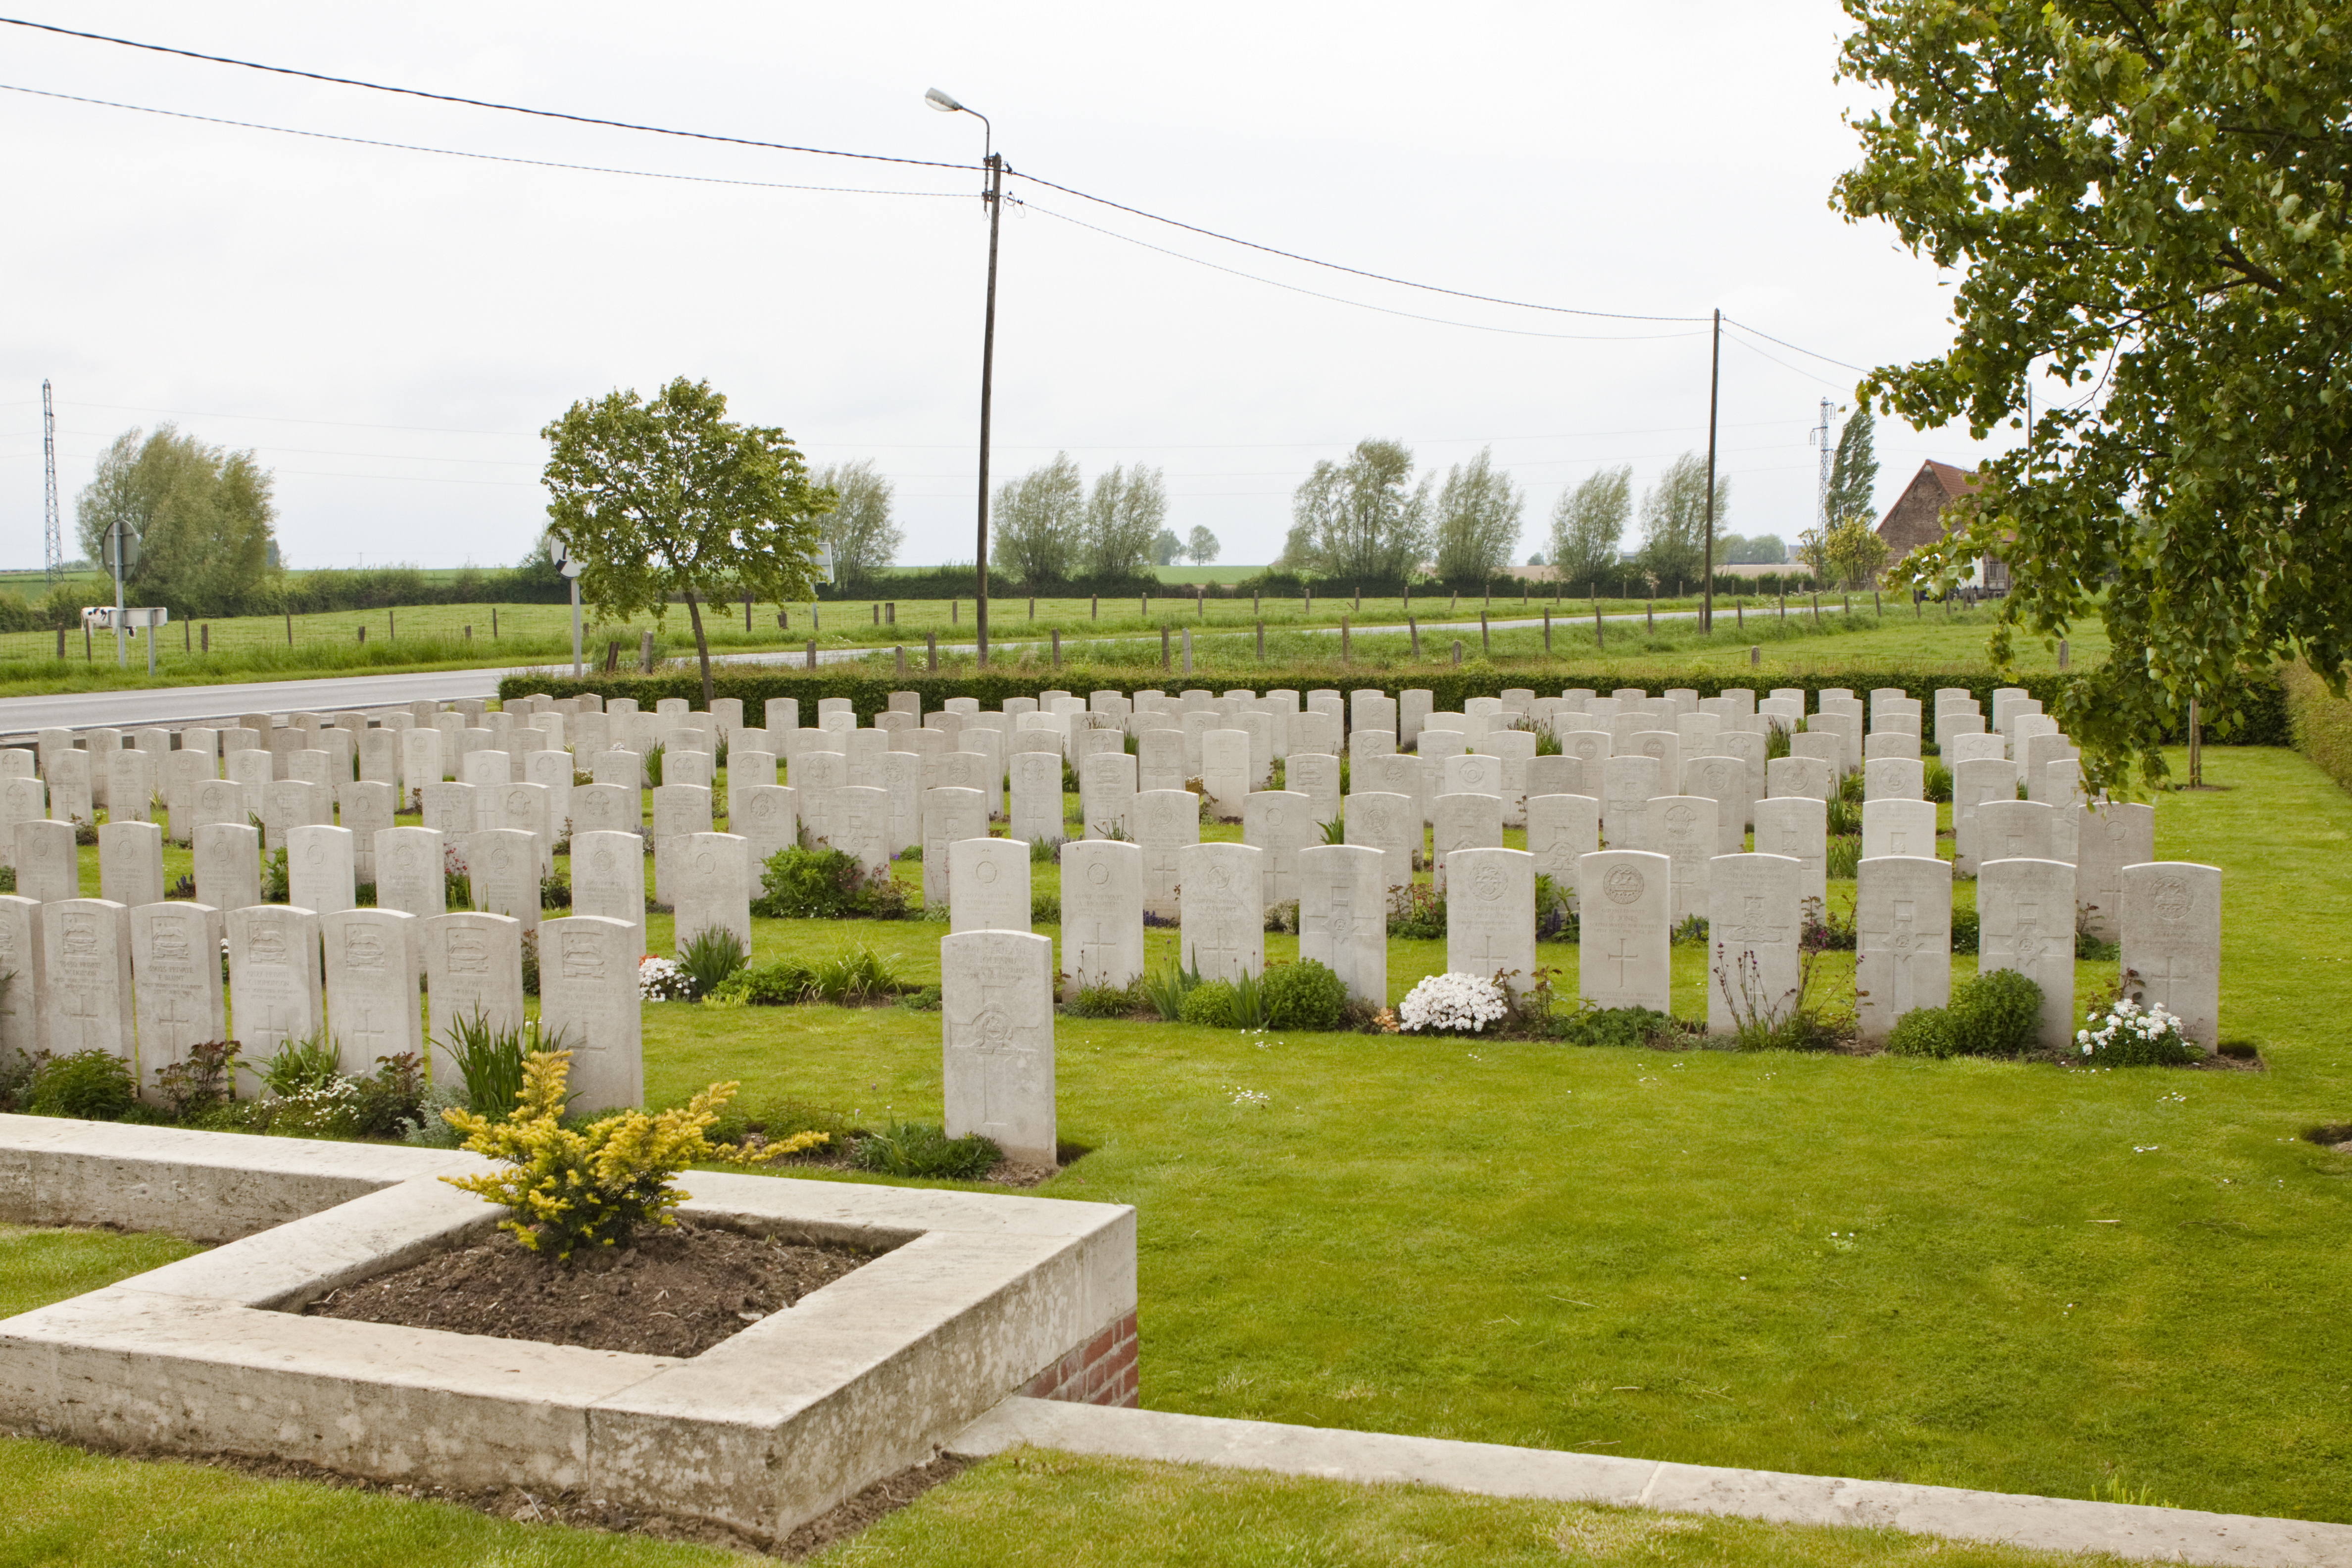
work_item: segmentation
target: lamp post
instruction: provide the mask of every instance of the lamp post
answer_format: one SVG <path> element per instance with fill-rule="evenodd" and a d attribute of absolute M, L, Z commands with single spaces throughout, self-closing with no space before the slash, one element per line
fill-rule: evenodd
<path fill-rule="evenodd" d="M 546 552 L 551 562 L 567 580 L 570 588 L 573 675 L 575 679 L 583 677 L 582 623 L 582 605 L 579 577 L 583 564 L 570 553 L 569 545 L 551 533 L 546 542 Z"/>
<path fill-rule="evenodd" d="M 925 102 L 941 113 L 970 113 L 982 121 L 988 186 L 983 198 L 988 206 L 990 221 L 980 414 L 979 464 L 975 564 L 976 568 L 975 636 L 977 667 L 985 668 L 988 652 L 988 602 L 989 479 L 992 390 L 998 247 L 1001 222 L 1003 161 L 992 150 L 992 125 L 985 116 L 966 107 L 942 90 L 933 87 L 925 93 Z"/>

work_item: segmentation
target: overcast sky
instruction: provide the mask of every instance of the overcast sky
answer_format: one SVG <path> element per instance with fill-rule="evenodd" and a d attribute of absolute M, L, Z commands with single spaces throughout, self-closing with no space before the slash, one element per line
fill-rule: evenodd
<path fill-rule="evenodd" d="M 55 381 L 68 557 L 73 502 L 109 439 L 166 419 L 272 467 L 289 565 L 506 563 L 531 548 L 542 519 L 538 429 L 574 400 L 687 375 L 716 384 L 739 418 L 784 426 L 816 464 L 869 457 L 895 481 L 907 563 L 971 559 L 985 224 L 977 173 L 745 149 L 428 102 L 0 26 L 0 85 L 487 156 L 435 156 L 0 91 L 0 202 L 10 216 L 0 283 L 0 566 L 40 561 L 39 383 Z M 1825 203 L 1854 145 L 1840 117 L 1864 96 L 1831 79 L 1842 15 L 1828 0 L 1748 4 L 1078 6 L 711 5 L 54 5 L 28 15 L 60 25 L 377 82 L 739 137 L 976 164 L 982 126 L 922 106 L 934 84 L 986 113 L 1014 171 L 1285 250 L 1474 293 L 1629 315 L 1729 318 L 1857 366 L 1937 352 L 1948 342 L 1946 282 L 1877 225 L 1848 226 Z M 1704 323 L 1613 320 L 1493 307 L 1350 277 L 1202 237 L 1015 179 L 1003 239 L 995 407 L 998 478 L 1068 450 L 1089 473 L 1122 461 L 1164 468 L 1179 531 L 1205 523 L 1234 563 L 1277 553 L 1298 479 L 1366 435 L 1402 438 L 1439 474 L 1487 445 L 1528 492 L 1519 557 L 1540 546 L 1556 498 L 1599 465 L 1631 461 L 1639 485 L 1706 437 L 1708 342 Z M 1720 437 L 1734 532 L 1796 535 L 1812 518 L 1818 399 L 1851 400 L 1853 374 L 1780 346 L 1726 333 Z M 1968 435 L 1880 422 L 1882 509 L 1926 457 L 1973 463 Z M 550 169 L 490 158 L 587 164 L 695 180 Z"/>

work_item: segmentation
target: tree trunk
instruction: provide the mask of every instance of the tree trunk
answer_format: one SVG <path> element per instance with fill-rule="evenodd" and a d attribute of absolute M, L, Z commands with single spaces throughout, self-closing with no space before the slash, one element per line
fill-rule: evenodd
<path fill-rule="evenodd" d="M 705 711 L 709 710 L 713 696 L 713 685 L 707 636 L 699 613 L 698 596 L 690 589 L 684 594 L 694 633 L 699 661 Z"/>

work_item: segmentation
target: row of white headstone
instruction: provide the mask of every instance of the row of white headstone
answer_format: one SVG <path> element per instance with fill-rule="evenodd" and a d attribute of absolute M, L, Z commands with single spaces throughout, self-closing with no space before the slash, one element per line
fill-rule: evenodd
<path fill-rule="evenodd" d="M 194 1045 L 236 1038 L 248 1065 L 289 1044 L 321 1037 L 334 1044 L 343 1073 L 369 1075 L 381 1058 L 429 1052 L 435 1082 L 462 1083 L 451 1040 L 457 1026 L 477 1019 L 499 1031 L 524 1025 L 523 922 L 495 913 L 414 914 L 397 910 L 257 905 L 225 910 L 200 902 L 163 901 L 131 906 L 108 899 L 36 900 L 0 894 L 0 969 L 9 975 L 0 1046 L 26 1053 L 101 1051 L 121 1059 L 152 1099 L 159 1072 L 187 1060 Z M 541 1036 L 572 1048 L 574 1110 L 639 1105 L 643 1096 L 637 935 L 625 921 L 577 913 L 539 928 Z M 420 980 L 430 1012 L 419 1008 Z"/>

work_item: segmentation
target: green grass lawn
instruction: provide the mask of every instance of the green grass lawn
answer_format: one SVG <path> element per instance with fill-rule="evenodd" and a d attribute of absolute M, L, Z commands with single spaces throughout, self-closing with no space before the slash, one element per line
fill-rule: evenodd
<path fill-rule="evenodd" d="M 2352 1520 L 2352 1329 L 2341 1310 L 2341 1259 L 2352 1239 L 2352 1160 L 2299 1140 L 2307 1126 L 2352 1120 L 2352 1046 L 2343 1027 L 2352 798 L 2292 752 L 2212 748 L 2207 792 L 2158 797 L 2157 854 L 2220 864 L 2225 870 L 2224 1036 L 2259 1046 L 2265 1071 L 2085 1072 L 1987 1062 L 1571 1048 L 1515 1042 L 1228 1031 L 1063 1018 L 1056 1028 L 1062 1136 L 1093 1151 L 1040 1192 L 1138 1205 L 1144 1401 L 1150 1407 L 1680 1460 L 2082 1497 L 2124 1489 L 2190 1508 Z M 850 1548 L 863 1561 L 955 1561 L 956 1513 L 1020 1488 L 1018 1542 L 990 1547 L 1092 1562 L 1133 1541 L 1182 1562 L 1230 1542 L 1268 1558 L 1328 1540 L 1330 1561 L 1391 1561 L 1414 1542 L 1438 1561 L 1510 1561 L 1561 1512 L 1343 1488 L 1055 1460 L 1031 1472 L 1004 1460 L 971 1472 Z M 746 1099 L 811 1100 L 865 1121 L 940 1115 L 940 1019 L 898 1008 L 712 1009 L 669 1003 L 645 1010 L 648 1100 L 674 1104 L 713 1078 L 742 1079 Z M 808 959 L 864 941 L 917 982 L 937 976 L 936 924 L 758 921 L 756 956 Z M 1622 1553 L 1737 1562 L 1896 1560 L 1916 1547 L 1859 1537 L 1732 1539 L 1712 1526 L 1640 1539 Z M 1393 942 L 1391 994 L 1443 964 L 1442 943 Z M 1677 953 L 1675 1011 L 1703 1006 L 1700 950 Z M 2078 997 L 2112 977 L 2113 966 L 2084 963 Z M 1548 944 L 1542 957 L 1573 975 L 1574 949 Z"/>
<path fill-rule="evenodd" d="M 1414 1487 L 1368 1486 L 1025 1451 L 983 1462 L 817 1559 L 824 1563 L 928 1568 L 976 1563 L 1045 1564 L 1299 1562 L 1319 1564 L 1601 1563 L 1896 1567 L 1926 1560 L 1973 1568 L 2023 1568 L 2059 1562 L 2053 1554 L 1940 1542 L 1884 1531 L 1800 1528 L 1576 1505 L 1496 1501 Z M 208 1466 L 106 1457 L 30 1439 L 0 1437 L 0 1563 L 82 1565 L 249 1563 L 281 1568 L 391 1568 L 421 1561 L 536 1568 L 674 1568 L 756 1561 L 720 1550 L 492 1518 L 453 1505 L 402 1500 L 304 1481 L 263 1480 Z M 195 1250 L 168 1237 L 0 1226 L 0 1317 L 100 1287 Z"/>

